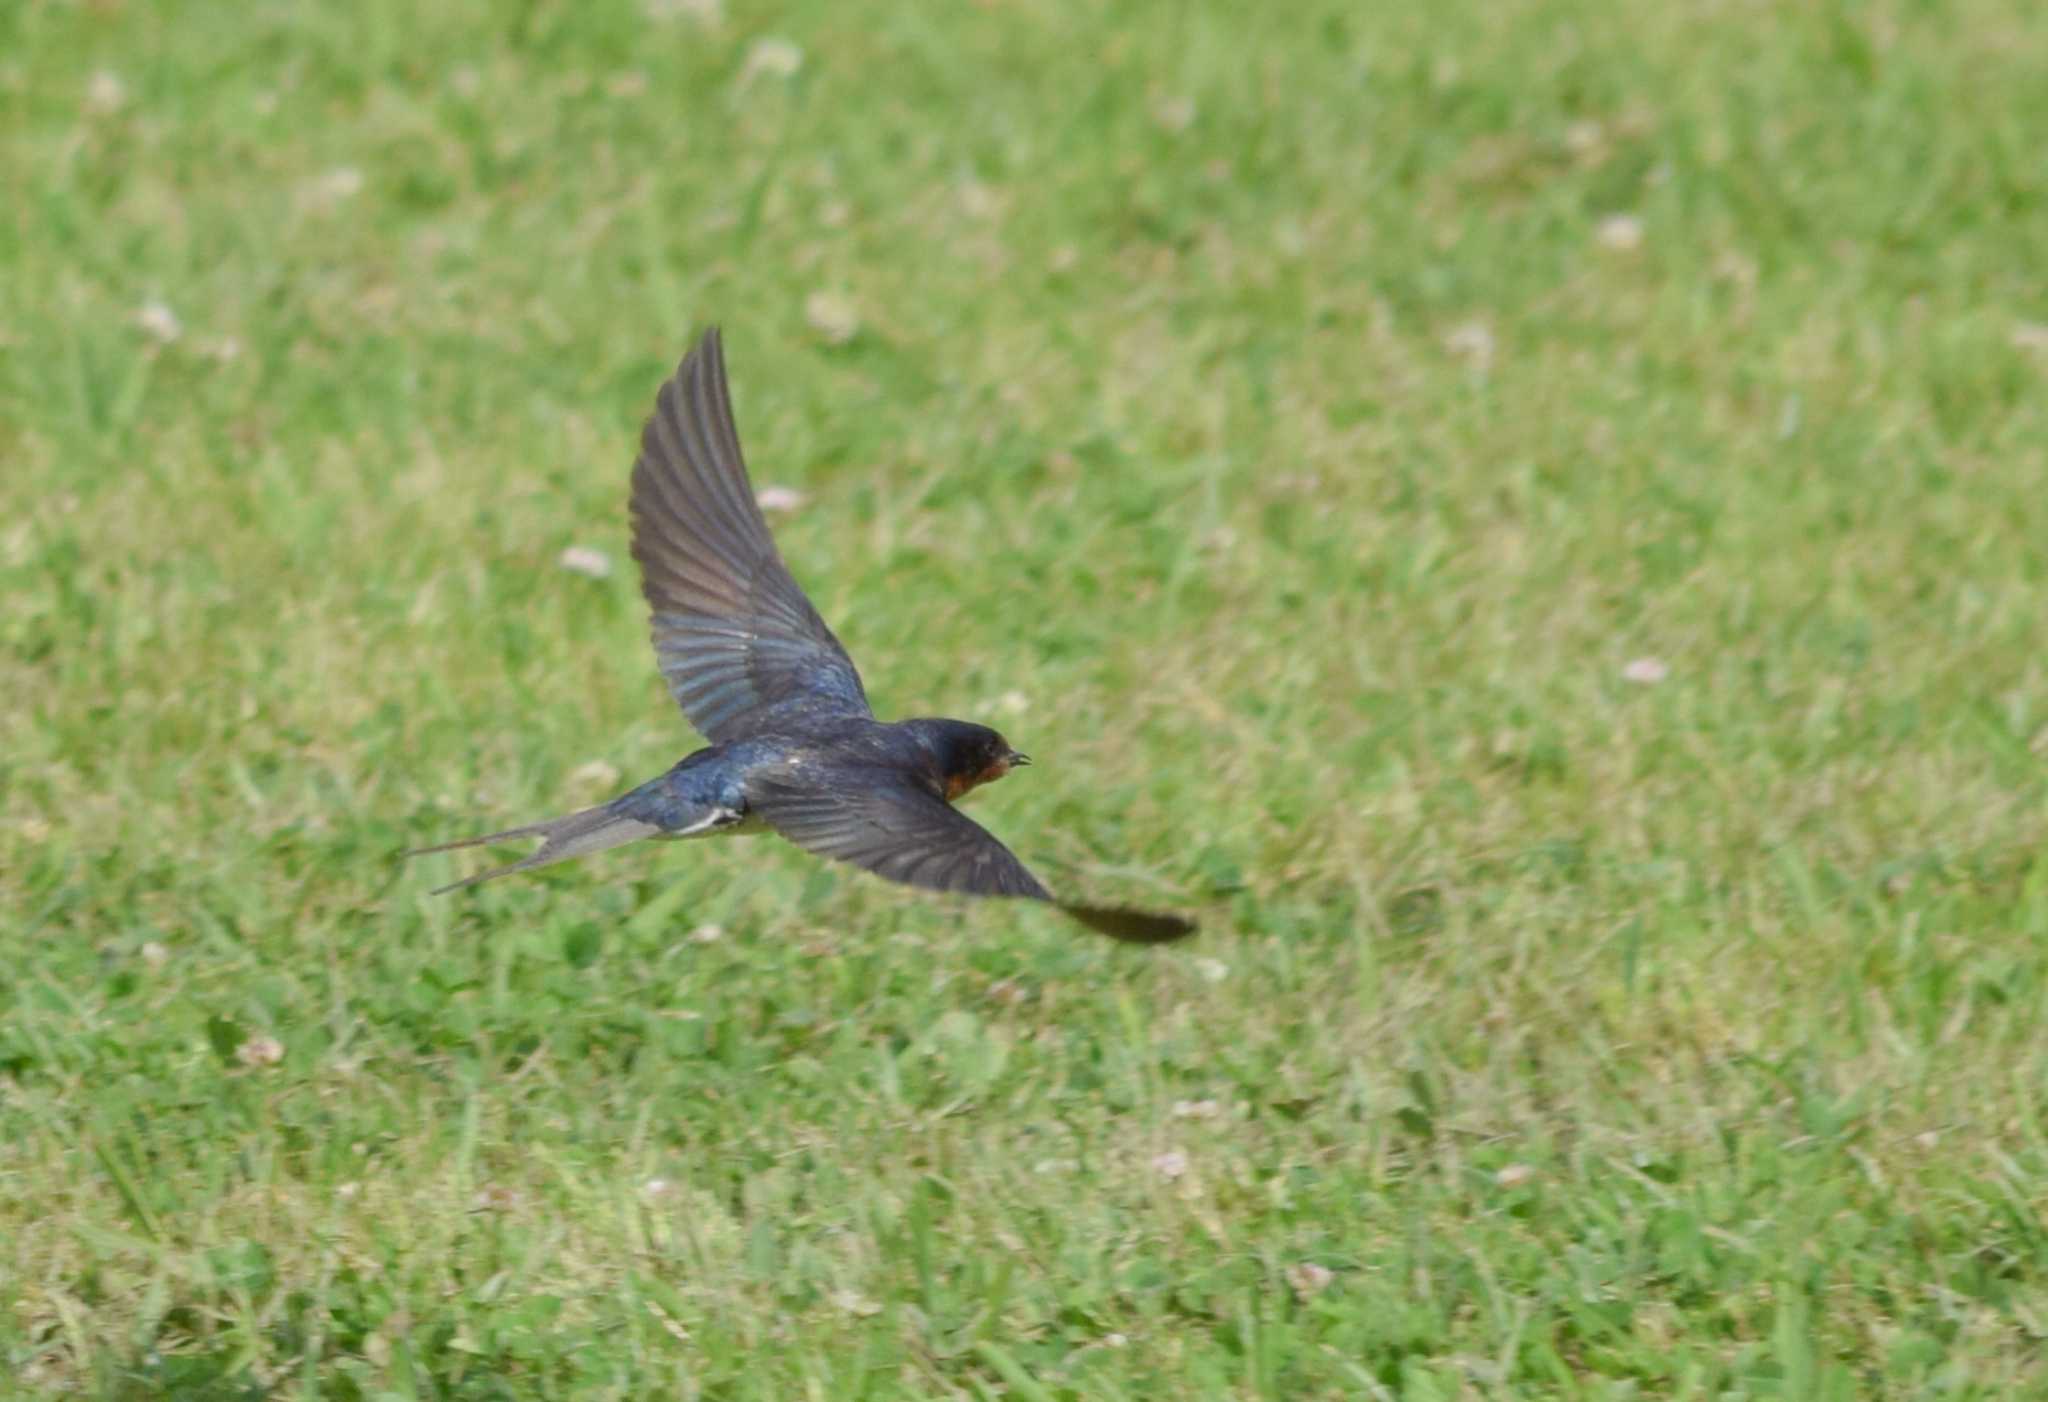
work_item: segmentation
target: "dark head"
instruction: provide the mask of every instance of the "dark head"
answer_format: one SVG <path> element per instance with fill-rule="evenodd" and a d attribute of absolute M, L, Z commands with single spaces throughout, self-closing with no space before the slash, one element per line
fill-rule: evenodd
<path fill-rule="evenodd" d="M 1012 769 L 1030 763 L 1029 757 L 1017 751 L 996 730 L 973 723 L 948 720 L 933 720 L 920 723 L 937 759 L 948 801 L 958 798 L 977 786 L 1000 779 Z"/>

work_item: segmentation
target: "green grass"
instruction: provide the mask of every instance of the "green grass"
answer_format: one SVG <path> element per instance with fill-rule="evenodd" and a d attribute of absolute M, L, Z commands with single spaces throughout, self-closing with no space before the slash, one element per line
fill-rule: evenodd
<path fill-rule="evenodd" d="M 232 1398 L 2014 1397 L 2048 1392 L 2048 165 L 2048 10 L 2030 0 L 1714 5 L 1521 0 L 1454 6 L 946 5 L 568 3 L 14 3 L 0 22 L 0 1395 Z M 806 493 L 777 533 L 885 712 L 990 718 L 1039 762 L 974 808 L 1062 891 L 1198 911 L 1195 944 L 1140 953 L 1091 940 L 1039 909 L 926 900 L 769 842 L 635 848 L 447 900 L 423 894 L 466 865 L 396 862 L 398 848 L 562 811 L 658 771 L 696 743 L 659 687 L 625 548 L 624 484 L 641 415 L 696 327 L 721 321 L 756 480 Z M 805 309 L 822 293 L 858 314 L 842 344 Z M 559 567 L 569 545 L 611 554 L 606 580 Z"/>

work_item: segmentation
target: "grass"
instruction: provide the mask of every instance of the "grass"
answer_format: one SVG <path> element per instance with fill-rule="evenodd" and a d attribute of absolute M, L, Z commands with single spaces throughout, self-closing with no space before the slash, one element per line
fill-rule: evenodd
<path fill-rule="evenodd" d="M 1254 20 L 1225 5 L 496 4 L 25 3 L 0 7 L 0 938 L 0 1395 L 223 1398 L 2013 1397 L 2048 1392 L 2048 662 L 2047 11 L 2027 0 L 1295 7 Z M 1198 911 L 1197 943 L 1143 953 L 1088 940 L 1044 911 L 925 900 L 767 842 L 628 850 L 444 900 L 454 858 L 401 867 L 401 847 L 561 811 L 657 771 L 695 744 L 659 687 L 624 546 L 624 482 L 641 414 L 695 327 L 722 321 L 756 480 L 804 493 L 777 533 L 885 712 L 990 718 L 1039 762 L 974 807 L 1060 890 Z M 557 565 L 572 545 L 609 553 L 606 579 Z"/>

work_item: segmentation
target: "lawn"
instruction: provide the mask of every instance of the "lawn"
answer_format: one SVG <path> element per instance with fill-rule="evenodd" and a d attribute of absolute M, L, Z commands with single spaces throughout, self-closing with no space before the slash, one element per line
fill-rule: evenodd
<path fill-rule="evenodd" d="M 1440 6 L 551 0 L 446 5 L 13 0 L 0 13 L 0 1396 L 143 1398 L 1996 1398 L 2048 1395 L 2048 12 L 2034 1 L 1496 0 Z M 1061 893 L 1196 913 L 1199 936 L 1159 950 L 1115 947 L 1034 906 L 930 899 L 766 840 L 634 847 L 438 899 L 479 853 L 399 862 L 401 848 L 569 811 L 658 772 L 697 744 L 655 673 L 626 538 L 625 487 L 642 415 L 698 328 L 723 325 L 741 431 L 786 557 L 859 663 L 880 713 L 987 720 L 1037 760 L 972 807 Z"/>

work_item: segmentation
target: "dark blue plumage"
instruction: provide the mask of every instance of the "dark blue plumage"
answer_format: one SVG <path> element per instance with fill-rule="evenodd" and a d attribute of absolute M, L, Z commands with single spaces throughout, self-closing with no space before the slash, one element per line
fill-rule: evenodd
<path fill-rule="evenodd" d="M 689 721 L 712 742 L 658 777 L 603 805 L 570 816 L 432 847 L 408 855 L 535 837 L 543 843 L 531 856 L 439 889 L 450 890 L 645 838 L 680 838 L 766 828 L 813 852 L 928 890 L 1047 900 L 1090 927 L 1119 939 L 1145 944 L 1178 938 L 1195 928 L 1183 917 L 1058 902 L 1002 843 L 951 805 L 966 792 L 1030 761 L 989 727 L 937 717 L 887 723 L 875 720 L 855 666 L 779 557 L 751 489 L 732 418 L 719 335 L 713 328 L 661 389 L 632 475 L 633 550 L 651 612 L 651 634 L 661 672 Z"/>

